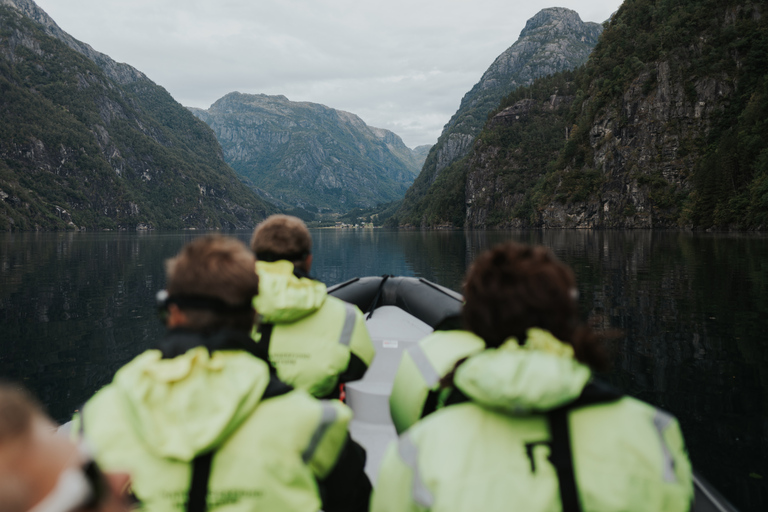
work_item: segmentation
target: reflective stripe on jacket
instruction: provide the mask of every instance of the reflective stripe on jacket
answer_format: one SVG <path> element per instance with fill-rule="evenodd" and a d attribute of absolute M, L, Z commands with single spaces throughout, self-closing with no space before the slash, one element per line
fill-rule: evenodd
<path fill-rule="evenodd" d="M 439 386 L 439 381 L 453 369 L 457 361 L 486 348 L 483 340 L 471 332 L 460 330 L 435 331 L 404 353 L 398 367 L 389 401 L 391 417 L 398 433 L 404 432 L 423 416 L 425 409 L 430 391 L 435 392 Z"/>
<path fill-rule="evenodd" d="M 199 455 L 213 451 L 213 455 L 207 499 L 209 510 L 225 506 L 228 511 L 279 510 L 294 511 L 317 511 L 321 506 L 316 480 L 328 474 L 345 444 L 351 411 L 338 401 L 318 401 L 304 391 L 296 390 L 262 400 L 269 378 L 267 364 L 244 351 L 222 351 L 211 354 L 203 347 L 198 347 L 171 359 L 161 359 L 160 351 L 152 350 L 143 353 L 117 372 L 114 381 L 96 394 L 83 409 L 84 437 L 95 448 L 97 462 L 106 470 L 131 473 L 133 491 L 142 502 L 143 510 L 158 511 L 183 510 L 189 492 L 192 462 Z"/>
<path fill-rule="evenodd" d="M 375 353 L 363 316 L 358 308 L 327 294 L 325 285 L 318 281 L 294 275 L 294 265 L 290 262 L 282 260 L 275 262 L 257 262 L 256 269 L 260 279 L 258 296 L 254 298 L 254 305 L 260 316 L 260 323 L 270 325 L 269 357 L 281 380 L 297 388 L 305 389 L 315 396 L 324 397 L 335 391 L 338 383 L 362 378 Z M 254 329 L 253 338 L 258 344 L 262 339 L 262 333 Z"/>
<path fill-rule="evenodd" d="M 526 345 L 520 347 L 513 339 L 498 349 L 488 349 L 470 357 L 456 372 L 454 383 L 470 401 L 442 408 L 418 422 L 388 448 L 381 466 L 372 502 L 372 512 L 406 511 L 525 510 L 531 512 L 562 510 L 558 474 L 549 458 L 552 440 L 546 413 L 577 399 L 591 378 L 590 370 L 573 359 L 571 347 L 556 340 L 546 331 L 530 330 Z M 574 471 L 579 500 L 584 511 L 636 511 L 673 512 L 689 510 L 693 494 L 691 469 L 678 423 L 672 416 L 636 399 L 623 397 L 613 402 L 573 409 L 568 416 Z"/>

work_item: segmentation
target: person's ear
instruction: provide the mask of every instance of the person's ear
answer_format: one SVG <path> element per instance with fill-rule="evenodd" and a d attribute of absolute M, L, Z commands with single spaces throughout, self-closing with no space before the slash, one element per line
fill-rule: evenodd
<path fill-rule="evenodd" d="M 185 312 L 180 309 L 176 304 L 170 304 L 168 307 L 168 316 L 166 320 L 166 327 L 171 328 L 182 327 L 188 324 L 189 320 Z"/>
<path fill-rule="evenodd" d="M 131 508 L 131 502 L 130 477 L 128 473 L 108 472 L 103 475 L 108 488 L 109 493 L 101 504 L 96 508 L 100 512 L 128 512 Z"/>
<path fill-rule="evenodd" d="M 304 269 L 306 273 L 310 273 L 310 271 L 313 259 L 313 254 L 310 253 L 305 259 L 304 262 Z"/>
<path fill-rule="evenodd" d="M 128 473 L 116 472 L 109 472 L 104 475 L 107 483 L 111 491 L 118 496 L 127 496 L 131 490 L 131 485 L 130 476 Z"/>

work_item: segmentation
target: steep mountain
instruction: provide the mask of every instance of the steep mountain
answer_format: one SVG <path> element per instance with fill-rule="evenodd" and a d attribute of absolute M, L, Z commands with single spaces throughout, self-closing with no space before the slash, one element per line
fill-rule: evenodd
<path fill-rule="evenodd" d="M 528 21 L 518 40 L 495 60 L 479 81 L 463 98 L 458 110 L 446 125 L 436 145 L 432 147 L 420 174 L 406 194 L 404 201 L 394 218 L 396 223 L 413 225 L 430 224 L 423 216 L 425 207 L 425 196 L 434 190 L 435 181 L 445 169 L 468 153 L 475 138 L 483 127 L 489 113 L 497 107 L 502 99 L 518 87 L 531 84 L 534 79 L 582 65 L 587 59 L 603 29 L 600 24 L 582 21 L 576 12 L 563 8 L 549 8 L 541 11 Z"/>
<path fill-rule="evenodd" d="M 118 63 L 64 33 L 46 13 L 30 0 L 0 0 L 0 191 L 0 230 L 191 228 L 249 228 L 274 209 L 248 189 L 224 161 L 214 134 L 160 87 L 132 67 Z"/>
<path fill-rule="evenodd" d="M 356 115 L 313 103 L 289 101 L 285 96 L 252 95 L 233 92 L 218 100 L 207 110 L 189 109 L 213 129 L 222 147 L 226 161 L 253 186 L 266 192 L 271 200 L 286 207 L 299 207 L 311 210 L 345 211 L 355 207 L 367 207 L 401 198 L 413 180 L 423 162 L 423 147 L 418 151 L 409 149 L 398 136 L 389 131 L 368 126 Z"/>
<path fill-rule="evenodd" d="M 588 63 L 574 74 L 535 82 L 531 87 L 511 94 L 485 126 L 468 158 L 455 169 L 456 182 L 431 195 L 425 217 L 428 224 L 474 227 L 514 227 L 765 229 L 768 224 L 768 13 L 763 2 L 740 0 L 697 0 L 693 2 L 626 0 L 606 28 Z M 532 158 L 532 144 L 541 155 Z"/>

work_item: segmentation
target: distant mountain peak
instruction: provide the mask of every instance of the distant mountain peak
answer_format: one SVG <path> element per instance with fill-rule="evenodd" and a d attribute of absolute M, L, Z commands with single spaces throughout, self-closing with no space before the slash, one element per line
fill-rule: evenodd
<path fill-rule="evenodd" d="M 528 21 L 518 40 L 496 58 L 472 89 L 465 94 L 457 111 L 446 124 L 437 144 L 432 147 L 421 172 L 407 193 L 397 215 L 404 224 L 421 224 L 423 220 L 424 198 L 442 172 L 469 152 L 476 136 L 480 133 L 489 113 L 499 105 L 500 101 L 518 87 L 531 84 L 536 78 L 574 68 L 585 63 L 604 28 L 599 23 L 583 22 L 577 12 L 565 8 L 555 7 L 541 10 Z"/>
<path fill-rule="evenodd" d="M 521 39 L 529 36 L 537 30 L 546 27 L 557 27 L 561 29 L 573 29 L 580 28 L 584 23 L 577 12 L 566 8 L 558 7 L 544 8 L 527 21 L 526 25 L 519 35 Z"/>
<path fill-rule="evenodd" d="M 426 152 L 410 150 L 397 135 L 388 130 L 369 126 L 357 115 L 316 103 L 291 101 L 283 95 L 249 94 L 232 92 L 219 99 L 208 110 L 190 109 L 196 116 L 210 125 L 222 146 L 225 160 L 256 190 L 285 208 L 302 208 L 311 211 L 345 211 L 354 207 L 372 207 L 379 203 L 400 199 L 423 163 Z"/>

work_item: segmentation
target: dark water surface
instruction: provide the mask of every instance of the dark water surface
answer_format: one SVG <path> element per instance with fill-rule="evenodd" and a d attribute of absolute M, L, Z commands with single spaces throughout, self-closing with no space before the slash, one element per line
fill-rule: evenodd
<path fill-rule="evenodd" d="M 465 268 L 480 251 L 506 239 L 548 245 L 577 272 L 583 315 L 602 315 L 606 324 L 621 329 L 626 336 L 614 344 L 614 369 L 605 377 L 626 392 L 668 410 L 679 417 L 695 467 L 743 511 L 768 511 L 768 237 L 639 231 L 430 232 L 369 230 L 313 230 L 315 243 L 313 275 L 330 285 L 357 276 L 387 274 L 421 276 L 459 291 Z M 0 377 L 23 383 L 37 395 L 55 419 L 64 420 L 97 389 L 107 383 L 120 366 L 156 342 L 163 332 L 154 310 L 154 292 L 164 287 L 163 260 L 173 255 L 198 232 L 175 233 L 44 233 L 0 234 Z M 247 243 L 251 233 L 232 233 Z"/>

